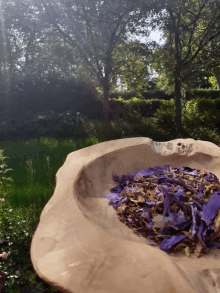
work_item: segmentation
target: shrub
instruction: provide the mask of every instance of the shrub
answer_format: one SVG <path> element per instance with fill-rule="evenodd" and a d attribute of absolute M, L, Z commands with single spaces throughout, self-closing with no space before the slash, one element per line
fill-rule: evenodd
<path fill-rule="evenodd" d="M 2 140 L 11 139 L 13 140 L 18 139 L 21 137 L 25 139 L 34 138 L 39 138 L 42 136 L 54 137 L 59 138 L 68 138 L 73 137 L 77 138 L 81 137 L 82 124 L 82 120 L 83 116 L 78 112 L 69 111 L 61 113 L 56 113 L 52 110 L 46 110 L 39 112 L 29 112 L 21 117 L 13 118 L 5 123 L 0 129 L 1 138 Z"/>

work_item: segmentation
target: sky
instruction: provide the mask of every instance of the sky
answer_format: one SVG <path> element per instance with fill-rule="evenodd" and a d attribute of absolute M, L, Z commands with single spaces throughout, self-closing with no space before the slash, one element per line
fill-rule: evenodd
<path fill-rule="evenodd" d="M 161 36 L 161 32 L 158 30 L 153 31 L 151 32 L 149 37 L 145 38 L 146 37 L 141 37 L 132 35 L 131 41 L 132 40 L 136 40 L 134 39 L 144 42 L 146 41 L 147 43 L 150 39 L 157 42 L 157 43 L 161 45 L 164 44 L 165 41 L 164 40 L 160 40 Z"/>
<path fill-rule="evenodd" d="M 152 31 L 150 35 L 150 38 L 160 44 L 164 43 L 164 41 L 162 40 L 160 40 L 161 34 L 159 30 L 155 31 Z"/>

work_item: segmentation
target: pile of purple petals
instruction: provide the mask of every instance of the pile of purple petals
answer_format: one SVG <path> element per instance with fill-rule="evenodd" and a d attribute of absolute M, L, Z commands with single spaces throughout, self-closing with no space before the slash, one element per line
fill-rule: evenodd
<path fill-rule="evenodd" d="M 188 249 L 190 253 L 194 252 L 198 256 L 209 251 L 212 248 L 220 248 L 220 184 L 218 179 L 214 174 L 182 166 L 178 168 L 168 165 L 144 169 L 132 175 L 129 173 L 120 177 L 113 175 L 113 180 L 120 184 L 110 189 L 111 193 L 104 195 L 117 212 L 119 220 L 129 227 L 138 235 L 146 238 L 146 243 L 156 246 L 167 253 L 181 251 Z"/>

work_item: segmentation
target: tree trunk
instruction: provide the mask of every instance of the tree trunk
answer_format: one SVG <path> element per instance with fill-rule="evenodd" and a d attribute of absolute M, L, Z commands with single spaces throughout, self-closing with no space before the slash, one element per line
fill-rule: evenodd
<path fill-rule="evenodd" d="M 108 50 L 106 55 L 105 62 L 105 75 L 103 79 L 103 96 L 104 94 L 103 101 L 103 120 L 107 122 L 108 120 L 109 122 L 109 95 L 110 87 L 109 78 L 111 71 L 111 55 Z"/>
<path fill-rule="evenodd" d="M 180 137 L 182 133 L 182 119 L 181 107 L 181 71 L 182 67 L 181 58 L 181 54 L 180 49 L 181 51 L 180 44 L 180 39 L 179 32 L 178 28 L 176 28 L 175 37 L 175 57 L 176 61 L 175 72 L 175 89 L 174 93 L 175 97 L 176 115 L 176 121 L 177 137 Z"/>
<path fill-rule="evenodd" d="M 109 120 L 109 81 L 107 77 L 104 78 L 103 87 L 103 120 L 106 122 L 110 121 Z"/>
<path fill-rule="evenodd" d="M 182 126 L 181 104 L 181 82 L 179 77 L 177 76 L 175 76 L 175 97 L 176 115 L 176 120 L 177 136 L 180 137 L 182 133 Z"/>

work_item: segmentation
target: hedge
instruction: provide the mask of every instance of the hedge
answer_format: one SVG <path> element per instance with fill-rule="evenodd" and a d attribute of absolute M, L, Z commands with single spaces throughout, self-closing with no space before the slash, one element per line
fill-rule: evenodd
<path fill-rule="evenodd" d="M 186 93 L 186 100 L 191 100 L 197 98 L 216 99 L 220 98 L 220 90 L 216 90 L 202 89 L 193 89 L 191 90 L 187 90 Z"/>

